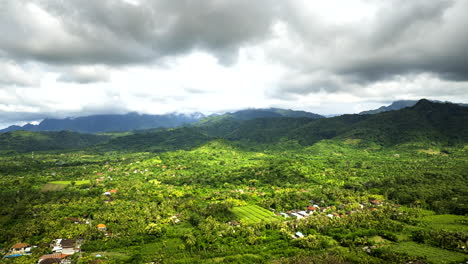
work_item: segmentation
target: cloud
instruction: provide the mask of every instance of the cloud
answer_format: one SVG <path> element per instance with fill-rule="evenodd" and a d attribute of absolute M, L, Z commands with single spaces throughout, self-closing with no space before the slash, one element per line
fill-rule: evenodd
<path fill-rule="evenodd" d="M 74 67 L 70 69 L 66 69 L 65 72 L 60 75 L 57 80 L 63 82 L 67 82 L 85 84 L 97 82 L 106 82 L 110 80 L 110 75 L 108 71 L 103 67 L 91 66 L 80 66 L 78 67 Z"/>
<path fill-rule="evenodd" d="M 353 103 L 366 106 L 395 99 L 417 99 L 421 97 L 453 101 L 468 100 L 468 37 L 466 13 L 468 2 L 463 0 L 387 0 L 338 0 L 316 1 L 301 0 L 273 1 L 184 0 L 176 1 L 154 0 L 102 0 L 98 1 L 78 0 L 71 1 L 53 0 L 0 0 L 0 31 L 4 37 L 0 39 L 0 112 L 0 122 L 18 120 L 31 120 L 48 116 L 53 117 L 99 113 L 117 113 L 131 111 L 158 114 L 176 111 L 183 112 L 191 111 L 216 112 L 242 108 L 278 106 L 297 109 L 315 110 L 321 113 L 354 111 Z"/>
<path fill-rule="evenodd" d="M 468 54 L 465 47 L 468 46 L 468 31 L 464 30 L 468 24 L 463 11 L 468 9 L 468 2 L 443 0 L 431 1 L 418 0 L 409 2 L 396 0 L 382 2 L 372 1 L 352 1 L 357 2 L 371 3 L 370 10 L 367 16 L 357 17 L 353 20 L 341 23 L 334 20 L 330 22 L 320 18 L 321 6 L 307 9 L 301 1 L 290 1 L 288 16 L 284 17 L 276 40 L 269 43 L 269 56 L 277 59 L 287 66 L 290 72 L 284 82 L 284 92 L 297 91 L 303 94 L 323 89 L 331 93 L 345 89 L 351 84 L 366 85 L 385 80 L 390 80 L 398 76 L 431 73 L 442 79 L 453 81 L 468 81 Z M 321 80 L 317 79 L 317 74 L 321 74 Z M 331 6 L 338 1 L 330 1 Z M 335 7 L 340 10 L 338 3 Z"/>
<path fill-rule="evenodd" d="M 239 47 L 266 37 L 276 16 L 277 5 L 265 0 L 252 2 L 247 0 L 231 1 L 218 0 L 198 1 L 187 0 L 181 1 L 142 1 L 131 3 L 127 1 L 110 0 L 94 1 L 81 0 L 73 1 L 46 0 L 30 1 L 3 0 L 0 15 L 0 31 L 9 37 L 0 39 L 0 49 L 12 57 L 25 60 L 35 60 L 51 64 L 124 64 L 149 62 L 170 56 L 185 54 L 195 50 L 206 50 L 217 55 L 219 59 L 228 61 L 231 57 L 235 57 Z"/>
<path fill-rule="evenodd" d="M 38 77 L 35 73 L 29 72 L 22 67 L 22 66 L 18 64 L 13 61 L 0 61 L 0 86 L 28 86 L 37 85 L 39 81 Z"/>

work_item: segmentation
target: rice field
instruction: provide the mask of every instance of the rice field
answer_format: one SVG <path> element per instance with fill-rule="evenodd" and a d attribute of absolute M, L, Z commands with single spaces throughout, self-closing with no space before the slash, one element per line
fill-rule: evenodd
<path fill-rule="evenodd" d="M 464 232 L 468 232 L 468 217 L 460 215 L 432 215 L 423 217 L 420 221 L 424 225 L 426 225 L 431 228 L 438 229 L 443 229 L 451 231 Z"/>
<path fill-rule="evenodd" d="M 46 183 L 42 188 L 41 191 L 45 192 L 50 191 L 60 191 L 66 188 L 67 185 L 63 184 Z"/>
<path fill-rule="evenodd" d="M 67 186 L 72 184 L 72 181 L 53 181 L 44 185 L 41 189 L 41 191 L 45 192 L 50 191 L 59 191 L 64 190 Z M 84 180 L 82 181 L 75 181 L 75 185 L 91 184 L 89 180 Z"/>
<path fill-rule="evenodd" d="M 72 184 L 72 181 L 53 181 L 48 183 L 53 184 L 69 185 Z M 90 180 L 83 180 L 81 181 L 73 181 L 75 182 L 75 186 L 76 185 L 91 184 Z"/>
<path fill-rule="evenodd" d="M 259 206 L 255 205 L 248 205 L 250 206 L 234 207 L 232 211 L 243 223 L 250 224 L 265 222 L 269 222 L 279 220 L 279 218 L 277 217 L 271 212 Z"/>
<path fill-rule="evenodd" d="M 422 257 L 427 259 L 429 263 L 439 264 L 450 263 L 462 263 L 468 260 L 468 255 L 458 252 L 451 251 L 427 245 L 414 242 L 404 242 L 389 246 L 388 250 L 398 253 L 406 254 L 410 256 Z"/>

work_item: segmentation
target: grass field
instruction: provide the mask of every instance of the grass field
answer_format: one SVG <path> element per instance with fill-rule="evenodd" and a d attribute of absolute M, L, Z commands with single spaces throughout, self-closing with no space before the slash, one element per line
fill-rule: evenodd
<path fill-rule="evenodd" d="M 232 211 L 241 221 L 248 224 L 264 222 L 269 222 L 274 221 L 279 219 L 271 212 L 263 208 L 256 205 L 249 205 L 251 206 L 233 207 Z"/>
<path fill-rule="evenodd" d="M 45 192 L 48 191 L 60 191 L 66 188 L 67 186 L 72 184 L 72 181 L 53 181 L 44 185 L 41 189 L 41 191 Z M 84 180 L 82 181 L 75 181 L 76 186 L 77 185 L 90 184 L 90 181 L 88 180 Z"/>
<path fill-rule="evenodd" d="M 413 242 L 404 242 L 402 243 L 396 244 L 389 247 L 388 250 L 398 253 L 402 253 L 411 256 L 424 257 L 431 263 L 437 264 L 454 263 L 462 263 L 468 260 L 468 255 L 462 253 L 451 251 Z"/>
<path fill-rule="evenodd" d="M 72 181 L 53 181 L 48 183 L 52 184 L 67 185 L 73 184 L 72 183 Z M 90 184 L 91 183 L 90 180 L 85 180 L 81 181 L 74 181 L 76 185 Z"/>
<path fill-rule="evenodd" d="M 431 216 L 426 216 L 421 219 L 421 223 L 429 227 L 437 229 L 443 229 L 451 231 L 455 231 L 468 232 L 468 217 L 459 215 L 429 215 Z"/>
<path fill-rule="evenodd" d="M 48 191 L 60 191 L 66 188 L 67 185 L 63 184 L 46 183 L 42 188 L 41 191 L 45 192 Z"/>

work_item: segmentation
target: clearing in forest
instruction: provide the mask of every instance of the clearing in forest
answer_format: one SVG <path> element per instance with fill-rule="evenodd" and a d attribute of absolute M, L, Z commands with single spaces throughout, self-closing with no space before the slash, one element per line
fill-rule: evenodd
<path fill-rule="evenodd" d="M 66 188 L 67 185 L 63 184 L 46 183 L 42 188 L 41 191 L 45 192 L 48 191 L 60 191 Z"/>
<path fill-rule="evenodd" d="M 46 184 L 42 187 L 41 191 L 45 192 L 48 191 L 60 191 L 66 188 L 67 186 L 72 184 L 72 181 L 53 181 Z M 75 185 L 91 184 L 89 180 L 84 180 L 82 181 L 75 181 Z"/>
<path fill-rule="evenodd" d="M 269 222 L 277 220 L 280 220 L 273 213 L 259 206 L 255 205 L 248 205 L 250 206 L 234 207 L 231 211 L 243 222 L 247 224 L 250 224 L 264 222 Z"/>

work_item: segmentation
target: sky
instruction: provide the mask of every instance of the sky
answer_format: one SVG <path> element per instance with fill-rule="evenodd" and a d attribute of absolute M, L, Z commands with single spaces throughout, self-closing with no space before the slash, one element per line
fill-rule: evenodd
<path fill-rule="evenodd" d="M 250 108 L 276 107 L 308 111 L 321 114 L 355 113 L 389 104 L 394 100 L 423 98 L 462 103 L 468 103 L 468 0 L 346 0 L 287 0 L 281 1 L 259 0 L 177 0 L 0 0 L 0 127 L 52 118 L 135 112 L 152 114 L 201 112 L 207 114 Z"/>

